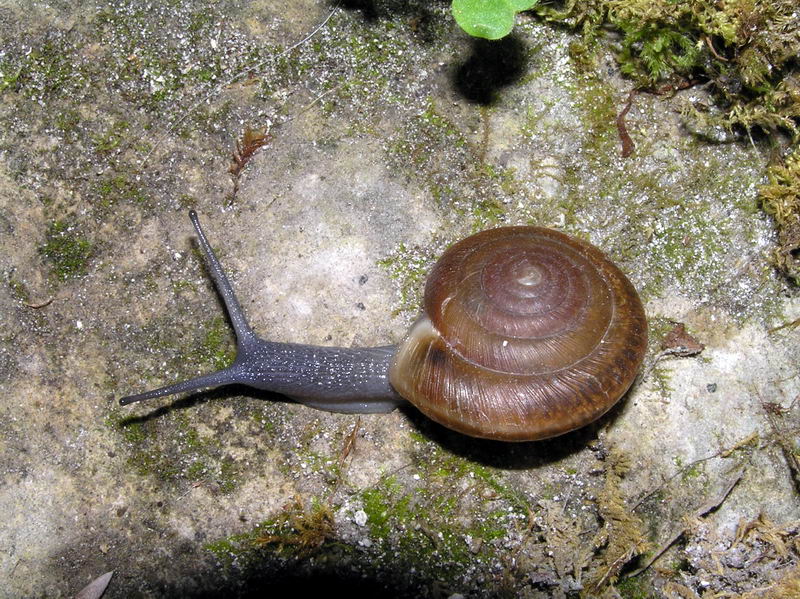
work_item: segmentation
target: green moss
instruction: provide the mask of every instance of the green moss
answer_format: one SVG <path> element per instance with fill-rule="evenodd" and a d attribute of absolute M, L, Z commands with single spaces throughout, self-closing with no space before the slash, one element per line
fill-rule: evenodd
<path fill-rule="evenodd" d="M 230 494 L 237 489 L 241 481 L 242 471 L 240 464 L 228 454 L 216 436 L 202 436 L 195 424 L 198 414 L 187 411 L 172 411 L 161 415 L 160 419 L 144 420 L 137 417 L 127 416 L 120 418 L 116 412 L 107 418 L 106 424 L 119 434 L 126 445 L 127 464 L 136 473 L 170 487 L 196 481 L 204 481 L 209 490 L 222 494 Z"/>
<path fill-rule="evenodd" d="M 223 460 L 219 466 L 219 473 L 218 480 L 220 492 L 224 494 L 230 494 L 238 487 L 240 471 L 238 466 L 232 459 L 228 458 Z"/>
<path fill-rule="evenodd" d="M 469 472 L 474 476 L 483 482 L 500 496 L 507 500 L 513 507 L 522 513 L 528 513 L 532 507 L 527 499 L 522 495 L 498 481 L 496 477 L 485 467 L 474 464 L 469 464 Z"/>
<path fill-rule="evenodd" d="M 625 599 L 656 599 L 657 595 L 652 585 L 646 577 L 640 575 L 632 578 L 626 578 L 616 584 L 616 588 L 620 595 Z"/>
<path fill-rule="evenodd" d="M 60 220 L 54 220 L 50 225 L 46 233 L 44 245 L 39 248 L 40 254 L 51 264 L 52 272 L 58 279 L 63 281 L 72 278 L 87 275 L 89 261 L 95 251 L 94 245 L 79 233 L 76 225 Z"/>
<path fill-rule="evenodd" d="M 274 516 L 257 524 L 249 531 L 208 543 L 203 547 L 215 556 L 226 568 L 237 562 L 240 568 L 261 568 L 266 556 L 277 555 L 284 557 L 304 558 L 324 550 L 334 528 L 332 508 L 328 502 L 315 497 L 311 499 L 309 508 L 298 499 L 293 503 L 288 505 Z M 337 554 L 348 553 L 342 544 L 328 544 Z"/>
<path fill-rule="evenodd" d="M 209 470 L 207 464 L 202 460 L 198 459 L 193 462 L 190 465 L 185 471 L 186 477 L 191 480 L 200 480 L 206 477 Z"/>
<path fill-rule="evenodd" d="M 379 489 L 367 489 L 362 494 L 362 499 L 371 536 L 380 539 L 387 537 L 391 530 L 390 522 L 393 515 L 392 504 L 386 494 Z"/>
<path fill-rule="evenodd" d="M 245 535 L 237 535 L 204 544 L 204 549 L 213 554 L 217 560 L 227 567 L 230 567 L 236 558 L 242 551 L 242 540 L 247 540 L 252 538 L 251 534 Z"/>
<path fill-rule="evenodd" d="M 409 431 L 409 437 L 416 442 L 426 445 L 430 445 L 431 442 L 429 438 L 422 434 L 416 431 Z"/>
<path fill-rule="evenodd" d="M 661 343 L 666 335 L 675 328 L 675 322 L 667 318 L 656 316 L 648 319 L 648 332 L 651 343 Z"/>
<path fill-rule="evenodd" d="M 175 133 L 185 140 L 195 139 L 199 132 L 207 133 L 217 133 L 234 115 L 234 103 L 228 99 L 217 105 L 203 105 L 195 109 L 189 118 L 176 128 Z M 218 73 L 208 69 L 204 69 L 196 74 L 197 78 L 202 81 L 211 81 L 222 76 L 222 72 Z M 196 206 L 196 199 L 184 193 L 179 200 L 184 208 L 190 208 Z"/>
<path fill-rule="evenodd" d="M 472 230 L 476 232 L 486 229 L 498 226 L 502 222 L 505 215 L 505 209 L 500 203 L 493 199 L 489 198 L 485 198 L 472 202 L 470 205 L 469 214 L 472 225 Z"/>
<path fill-rule="evenodd" d="M 189 23 L 186 28 L 188 32 L 194 35 L 198 35 L 215 23 L 216 16 L 212 11 L 204 10 L 194 12 L 190 16 Z"/>
<path fill-rule="evenodd" d="M 701 464 L 695 464 L 689 468 L 685 471 L 682 478 L 685 480 L 701 477 L 704 473 Z"/>
<path fill-rule="evenodd" d="M 79 60 L 73 63 L 72 56 L 74 49 L 68 46 L 67 41 L 54 36 L 47 39 L 41 44 L 33 48 L 26 54 L 22 63 L 9 69 L 11 77 L 5 78 L 0 85 L 4 84 L 23 93 L 30 98 L 37 99 L 59 92 L 68 87 L 79 87 L 85 83 Z"/>
<path fill-rule="evenodd" d="M 232 364 L 236 354 L 231 335 L 227 322 L 222 316 L 217 316 L 212 319 L 208 325 L 206 325 L 203 340 L 198 350 L 198 356 L 201 360 L 210 364 L 213 369 L 218 370 L 228 367 Z"/>
<path fill-rule="evenodd" d="M 673 388 L 671 387 L 672 371 L 671 369 L 657 365 L 650 371 L 650 376 L 654 386 L 664 399 L 668 399 L 673 392 Z"/>
<path fill-rule="evenodd" d="M 681 478 L 683 481 L 687 481 L 698 478 L 704 475 L 704 462 L 699 462 L 686 467 L 683 460 L 679 455 L 673 458 L 674 465 L 681 471 Z"/>
<path fill-rule="evenodd" d="M 470 536 L 485 541 L 490 541 L 503 538 L 508 534 L 508 515 L 506 511 L 497 509 L 492 511 L 485 515 L 480 516 L 475 519 L 473 524 L 467 528 L 465 532 Z"/>
<path fill-rule="evenodd" d="M 255 411 L 251 414 L 251 418 L 258 424 L 265 433 L 270 436 L 275 433 L 278 425 L 269 412 L 273 406 L 269 406 Z M 281 413 L 285 415 L 285 411 Z"/>
<path fill-rule="evenodd" d="M 8 285 L 14 297 L 18 300 L 25 303 L 30 303 L 30 298 L 28 290 L 24 283 L 12 277 L 8 278 Z"/>
<path fill-rule="evenodd" d="M 800 53 L 800 38 L 797 34 L 796 5 L 795 0 L 777 0 L 773 2 L 733 2 L 717 3 L 698 0 L 679 2 L 667 0 L 572 0 L 561 8 L 549 3 L 541 3 L 534 9 L 545 19 L 566 23 L 583 33 L 583 48 L 590 48 L 592 41 L 599 38 L 603 29 L 615 29 L 622 35 L 617 56 L 621 70 L 635 80 L 637 86 L 654 88 L 665 82 L 674 83 L 698 78 L 711 81 L 714 85 L 710 89 L 723 109 L 716 122 L 725 126 L 759 127 L 767 131 L 782 128 L 794 134 L 798 132 L 797 119 L 800 114 L 800 99 L 787 88 L 786 82 L 797 76 L 796 56 Z"/>
<path fill-rule="evenodd" d="M 391 278 L 399 283 L 400 298 L 399 305 L 395 313 L 406 312 L 418 313 L 421 300 L 422 287 L 432 264 L 434 260 L 432 254 L 419 248 L 410 248 L 401 243 L 396 251 L 390 256 L 378 261 L 378 264 L 386 270 Z"/>
<path fill-rule="evenodd" d="M 23 71 L 23 67 L 16 65 L 9 61 L 0 61 L 0 93 L 5 92 L 3 91 L 16 89 Z"/>
<path fill-rule="evenodd" d="M 93 194 L 97 201 L 96 207 L 103 209 L 109 208 L 120 202 L 129 202 L 143 207 L 149 203 L 149 198 L 139 184 L 135 183 L 128 173 L 117 171 L 101 179 L 94 184 Z"/>
<path fill-rule="evenodd" d="M 482 167 L 487 176 L 497 183 L 506 194 L 511 195 L 518 193 L 520 189 L 520 185 L 516 175 L 515 169 L 511 168 L 498 168 L 488 163 L 484 163 Z"/>
<path fill-rule="evenodd" d="M 679 456 L 676 456 L 673 460 L 675 465 L 681 472 L 681 476 L 682 480 L 687 481 L 698 478 L 704 475 L 704 464 L 701 462 L 690 465 L 692 466 L 685 467 L 683 459 Z"/>
<path fill-rule="evenodd" d="M 172 280 L 170 284 L 172 291 L 175 295 L 185 292 L 195 293 L 197 290 L 197 286 L 194 282 L 190 281 L 182 280 Z"/>
<path fill-rule="evenodd" d="M 121 143 L 125 138 L 130 125 L 127 121 L 117 121 L 105 132 L 94 137 L 95 150 L 99 153 L 106 154 L 111 152 L 119 147 Z"/>
<path fill-rule="evenodd" d="M 202 447 L 202 442 L 199 435 L 198 431 L 194 428 L 189 427 L 187 426 L 184 431 L 184 442 L 188 448 L 196 449 Z"/>
<path fill-rule="evenodd" d="M 434 446 L 426 459 L 420 462 L 426 468 L 413 480 L 421 481 L 410 489 L 394 475 L 384 476 L 375 486 L 362 490 L 359 496 L 361 507 L 367 516 L 366 526 L 371 544 L 368 549 L 349 546 L 335 539 L 334 507 L 322 499 L 313 500 L 288 506 L 273 517 L 256 525 L 251 531 L 210 543 L 205 547 L 225 564 L 244 568 L 260 563 L 272 556 L 299 558 L 307 557 L 311 547 L 320 563 L 336 562 L 353 551 L 384 555 L 391 551 L 393 568 L 411 569 L 424 579 L 450 581 L 466 568 L 483 568 L 495 558 L 496 544 L 492 542 L 506 537 L 514 521 L 505 505 L 494 500 L 491 508 L 476 500 L 467 522 L 463 523 L 460 514 L 464 501 L 474 501 L 456 489 L 464 488 L 459 479 L 466 478 L 470 495 L 480 496 L 490 486 L 501 489 L 504 495 L 514 495 L 497 482 L 488 470 L 475 467 L 467 460 L 449 454 Z M 374 566 L 362 566 L 366 575 L 379 575 L 383 560 L 373 560 Z"/>
<path fill-rule="evenodd" d="M 613 90 L 605 83 L 593 79 L 576 86 L 573 90 L 572 96 L 580 109 L 585 123 L 587 134 L 583 144 L 584 150 L 590 160 L 602 160 L 616 153 L 618 141 L 618 135 L 616 127 L 616 120 L 618 108 Z"/>
<path fill-rule="evenodd" d="M 462 146 L 466 145 L 466 141 L 462 135 L 458 127 L 451 121 L 438 111 L 433 99 L 429 99 L 428 105 L 424 112 L 419 116 L 420 120 L 431 128 L 438 130 L 441 134 L 454 140 L 456 144 Z"/>
<path fill-rule="evenodd" d="M 77 109 L 70 108 L 58 113 L 55 118 L 55 125 L 64 135 L 71 139 L 74 137 L 81 122 L 81 116 Z"/>
<path fill-rule="evenodd" d="M 126 441 L 136 444 L 144 442 L 149 436 L 144 426 L 141 422 L 129 422 L 120 424 L 120 429 Z"/>
<path fill-rule="evenodd" d="M 768 183 L 760 188 L 760 200 L 765 211 L 774 218 L 778 231 L 778 246 L 773 256 L 773 261 L 782 273 L 800 284 L 800 150 L 796 150 L 782 162 L 774 164 L 767 171 Z"/>
<path fill-rule="evenodd" d="M 622 49 L 618 56 L 622 72 L 631 76 L 641 78 L 644 84 L 651 84 L 671 76 L 680 75 L 685 77 L 701 66 L 701 52 L 696 42 L 695 35 L 680 25 L 670 25 L 658 22 L 643 22 L 635 21 L 621 21 L 617 24 L 623 32 Z"/>

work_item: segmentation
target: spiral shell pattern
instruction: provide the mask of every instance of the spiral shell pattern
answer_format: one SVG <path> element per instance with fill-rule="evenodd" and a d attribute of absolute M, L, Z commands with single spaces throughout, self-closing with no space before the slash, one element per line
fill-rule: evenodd
<path fill-rule="evenodd" d="M 510 441 L 543 439 L 565 433 L 592 422 L 610 409 L 629 388 L 642 362 L 647 342 L 647 324 L 641 301 L 629 280 L 600 250 L 588 243 L 549 229 L 537 227 L 505 227 L 480 232 L 451 246 L 432 269 L 425 289 L 424 312 L 400 347 L 390 369 L 390 381 L 397 391 L 432 419 L 445 426 L 473 436 Z"/>

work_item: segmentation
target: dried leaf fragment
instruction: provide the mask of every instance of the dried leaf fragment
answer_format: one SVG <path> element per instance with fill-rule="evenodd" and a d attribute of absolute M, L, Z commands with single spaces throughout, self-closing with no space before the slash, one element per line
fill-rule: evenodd
<path fill-rule="evenodd" d="M 236 140 L 236 149 L 232 155 L 233 160 L 229 168 L 230 174 L 237 180 L 242 171 L 259 149 L 268 143 L 271 137 L 265 129 L 254 129 L 247 127 L 244 132 L 241 141 Z"/>
<path fill-rule="evenodd" d="M 705 349 L 705 345 L 701 343 L 694 337 L 688 333 L 683 323 L 676 323 L 674 327 L 665 336 L 661 346 L 664 351 L 669 354 L 684 357 L 696 355 L 700 353 Z"/>
<path fill-rule="evenodd" d="M 633 101 L 637 91 L 636 89 L 632 89 L 629 94 L 625 105 L 616 118 L 616 124 L 622 147 L 621 156 L 625 158 L 629 157 L 633 152 L 635 148 L 635 145 L 628 132 L 625 120 L 627 114 L 632 106 Z"/>
<path fill-rule="evenodd" d="M 75 595 L 75 599 L 99 599 L 104 593 L 113 575 L 113 571 L 110 571 L 95 579 Z"/>

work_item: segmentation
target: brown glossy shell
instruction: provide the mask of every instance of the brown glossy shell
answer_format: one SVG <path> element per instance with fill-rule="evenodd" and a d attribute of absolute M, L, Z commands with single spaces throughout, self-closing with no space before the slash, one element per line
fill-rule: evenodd
<path fill-rule="evenodd" d="M 534 440 L 560 435 L 590 423 L 609 410 L 628 389 L 642 362 L 647 342 L 647 324 L 641 301 L 629 280 L 600 250 L 588 243 L 549 229 L 534 227 L 504 227 L 478 233 L 451 246 L 432 269 L 425 289 L 424 312 L 399 349 L 390 370 L 390 381 L 397 391 L 433 420 L 470 436 L 513 441 Z"/>

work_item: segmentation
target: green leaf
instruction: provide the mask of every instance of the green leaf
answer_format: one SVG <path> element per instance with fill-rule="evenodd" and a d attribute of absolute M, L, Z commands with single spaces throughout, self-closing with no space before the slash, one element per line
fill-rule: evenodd
<path fill-rule="evenodd" d="M 452 0 L 452 13 L 459 26 L 471 36 L 494 40 L 499 39 L 509 34 L 513 27 L 516 13 L 532 8 L 539 0 Z"/>

